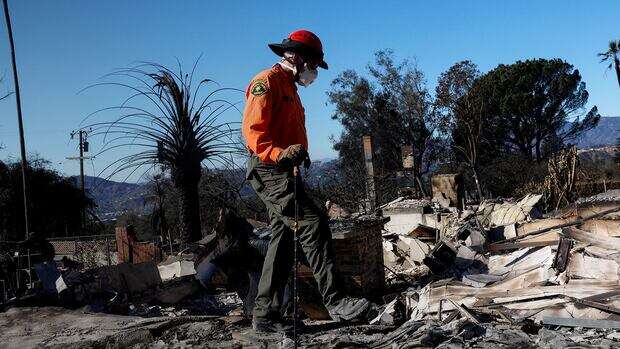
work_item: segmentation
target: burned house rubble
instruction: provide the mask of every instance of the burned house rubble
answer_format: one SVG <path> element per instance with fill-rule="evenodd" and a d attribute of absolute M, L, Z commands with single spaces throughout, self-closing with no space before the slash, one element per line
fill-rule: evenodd
<path fill-rule="evenodd" d="M 334 203 L 329 205 L 337 267 L 342 273 L 342 286 L 351 294 L 367 297 L 378 304 L 367 325 L 333 323 L 322 305 L 309 267 L 300 266 L 300 303 L 306 328 L 299 341 L 301 347 L 367 347 L 371 348 L 422 347 L 462 348 L 510 347 L 619 347 L 620 339 L 620 190 L 613 190 L 580 200 L 558 211 L 542 214 L 537 205 L 542 196 L 531 194 L 515 200 L 484 201 L 477 205 L 462 205 L 457 189 L 447 195 L 434 193 L 431 199 L 400 198 L 377 208 L 372 214 L 343 213 Z M 120 263 L 89 268 L 68 258 L 48 258 L 35 264 L 36 280 L 29 289 L 4 299 L 0 322 L 0 346 L 8 348 L 40 347 L 63 348 L 99 347 L 174 348 L 201 347 L 258 347 L 241 335 L 250 327 L 251 310 L 270 233 L 268 225 L 245 219 L 224 209 L 215 230 L 197 244 L 171 255 L 164 245 L 137 242 L 130 227 L 117 229 L 115 259 Z M 455 188 L 455 177 L 447 177 L 436 183 L 451 183 L 448 187 Z M 290 283 L 283 292 L 285 302 L 291 303 Z M 257 346 L 276 347 L 283 343 L 266 341 Z"/>

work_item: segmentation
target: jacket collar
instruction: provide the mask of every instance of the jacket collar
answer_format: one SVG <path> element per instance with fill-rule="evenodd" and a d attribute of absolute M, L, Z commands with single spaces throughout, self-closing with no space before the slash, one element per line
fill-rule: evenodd
<path fill-rule="evenodd" d="M 283 76 L 286 80 L 290 81 L 292 85 L 296 88 L 297 88 L 295 81 L 295 77 L 292 71 L 283 67 L 278 63 L 277 63 L 272 66 L 272 71 L 273 71 L 278 74 Z"/>

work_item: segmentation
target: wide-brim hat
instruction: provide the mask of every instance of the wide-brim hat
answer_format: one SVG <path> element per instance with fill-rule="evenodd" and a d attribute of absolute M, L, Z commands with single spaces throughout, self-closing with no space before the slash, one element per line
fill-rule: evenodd
<path fill-rule="evenodd" d="M 299 30 L 292 33 L 279 44 L 276 43 L 268 44 L 269 48 L 277 55 L 282 57 L 286 51 L 295 52 L 319 60 L 318 66 L 324 69 L 328 70 L 328 65 L 324 60 L 324 55 L 321 40 L 313 33 L 306 30 Z"/>

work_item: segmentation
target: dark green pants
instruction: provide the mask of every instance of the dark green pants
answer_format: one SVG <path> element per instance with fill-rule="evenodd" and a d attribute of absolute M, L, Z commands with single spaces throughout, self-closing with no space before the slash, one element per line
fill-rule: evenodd
<path fill-rule="evenodd" d="M 295 208 L 294 199 L 294 178 L 290 169 L 283 169 L 276 165 L 263 163 L 254 155 L 248 160 L 248 178 L 253 188 L 266 206 L 269 215 L 272 231 L 271 239 L 264 262 L 253 314 L 254 318 L 267 318 L 279 316 L 282 296 L 278 294 L 278 290 L 283 290 L 294 264 L 294 236 L 293 232 Z M 300 182 L 297 184 L 297 196 L 299 219 L 298 235 L 300 247 L 312 269 L 325 305 L 329 306 L 335 303 L 341 297 L 337 289 L 333 253 L 331 242 L 331 232 L 325 217 L 307 196 Z"/>

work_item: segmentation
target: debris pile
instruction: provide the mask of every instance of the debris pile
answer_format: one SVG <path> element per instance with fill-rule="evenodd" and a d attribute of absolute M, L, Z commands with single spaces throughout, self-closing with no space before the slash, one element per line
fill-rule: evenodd
<path fill-rule="evenodd" d="M 460 195 L 445 186 L 432 200 L 401 198 L 379 208 L 383 215 L 363 216 L 345 213 L 334 204 L 330 204 L 336 262 L 342 273 L 344 285 L 349 293 L 370 297 L 380 305 L 368 325 L 340 324 L 322 320 L 327 318 L 318 295 L 312 292 L 312 272 L 304 265 L 300 271 L 300 299 L 307 327 L 300 339 L 301 346 L 359 347 L 382 348 L 417 346 L 452 348 L 514 346 L 551 348 L 577 346 L 615 347 L 620 340 L 620 191 L 610 191 L 593 197 L 581 199 L 566 208 L 545 215 L 537 209 L 541 195 L 528 195 L 518 200 L 483 201 L 477 206 L 454 207 Z M 55 307 L 35 308 L 32 299 L 21 299 L 20 306 L 0 314 L 0 342 L 12 344 L 23 343 L 25 347 L 112 344 L 120 346 L 190 347 L 204 345 L 230 347 L 248 345 L 239 334 L 247 330 L 270 231 L 264 224 L 246 220 L 229 212 L 222 212 L 217 228 L 198 245 L 172 256 L 160 256 L 163 262 L 141 261 L 145 253 L 127 253 L 135 262 L 89 269 L 68 260 L 43 262 L 36 267 L 43 295 L 70 310 Z M 290 285 L 282 291 L 285 312 L 289 310 L 291 298 Z M 457 183 L 458 177 L 446 176 L 440 183 Z M 37 336 L 31 336 L 27 328 L 38 328 Z"/>
<path fill-rule="evenodd" d="M 474 214 L 438 213 L 446 218 L 437 220 L 444 223 L 432 228 L 419 223 L 407 233 L 384 232 L 384 256 L 388 270 L 398 269 L 401 264 L 401 274 L 419 279 L 420 269 L 427 268 L 428 284 L 410 288 L 403 293 L 406 316 L 410 323 L 436 321 L 441 326 L 447 326 L 458 319 L 475 325 L 490 324 L 519 328 L 529 323 L 537 326 L 603 329 L 607 331 L 620 329 L 620 214 L 620 191 L 611 191 L 597 196 L 580 200 L 576 204 L 544 217 L 535 207 L 541 195 L 528 195 L 519 201 L 483 202 L 475 209 Z M 383 313 L 374 323 L 391 323 L 391 317 Z M 393 317 L 395 313 L 391 303 L 385 310 Z M 426 220 L 423 213 L 418 220 Z"/>

